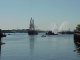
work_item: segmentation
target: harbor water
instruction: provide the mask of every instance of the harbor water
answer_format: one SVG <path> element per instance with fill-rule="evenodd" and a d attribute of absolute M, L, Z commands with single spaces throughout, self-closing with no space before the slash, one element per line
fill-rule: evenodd
<path fill-rule="evenodd" d="M 72 34 L 70 35 L 66 34 L 60 35 L 62 34 L 58 35 L 54 35 L 50 36 L 51 35 L 44 37 L 40 37 L 44 34 L 42 33 L 38 35 L 30 36 L 26 33 L 10 33 L 12 34 L 7 34 L 7 37 L 2 38 L 2 42 L 6 43 L 0 46 L 0 60 L 80 60 L 80 51 L 78 51 L 75 44 L 74 43 L 73 36 Z"/>

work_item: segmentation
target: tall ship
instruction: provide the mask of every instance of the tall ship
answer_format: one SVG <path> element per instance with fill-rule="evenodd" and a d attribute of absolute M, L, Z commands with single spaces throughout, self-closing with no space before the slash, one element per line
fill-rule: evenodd
<path fill-rule="evenodd" d="M 30 23 L 28 33 L 28 35 L 37 35 L 38 33 L 37 29 L 36 31 L 35 28 L 34 21 L 31 16 Z"/>

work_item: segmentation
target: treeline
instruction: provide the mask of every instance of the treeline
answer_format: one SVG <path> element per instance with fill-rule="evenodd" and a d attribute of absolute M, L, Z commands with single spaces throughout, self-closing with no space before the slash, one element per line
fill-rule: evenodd
<path fill-rule="evenodd" d="M 3 33 L 27 33 L 29 29 L 16 29 L 18 30 L 14 29 L 12 30 L 2 30 Z M 47 31 L 37 30 L 39 33 L 44 32 L 45 32 Z"/>
<path fill-rule="evenodd" d="M 3 33 L 27 33 L 28 29 L 23 29 L 21 30 L 2 30 Z"/>

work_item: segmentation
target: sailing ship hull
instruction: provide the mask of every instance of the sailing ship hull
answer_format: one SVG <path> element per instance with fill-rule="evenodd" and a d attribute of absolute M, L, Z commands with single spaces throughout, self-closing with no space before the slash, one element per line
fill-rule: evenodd
<path fill-rule="evenodd" d="M 38 32 L 34 30 L 29 30 L 28 33 L 28 35 L 38 35 Z"/>

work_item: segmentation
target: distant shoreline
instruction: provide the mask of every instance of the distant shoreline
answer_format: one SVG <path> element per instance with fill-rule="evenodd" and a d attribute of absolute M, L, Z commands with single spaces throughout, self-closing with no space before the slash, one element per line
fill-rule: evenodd
<path fill-rule="evenodd" d="M 29 29 L 20 29 L 16 30 L 12 29 L 14 30 L 2 30 L 3 33 L 27 33 Z M 37 30 L 39 32 L 45 32 L 47 31 Z"/>
<path fill-rule="evenodd" d="M 16 29 L 18 30 L 14 29 L 12 30 L 2 30 L 3 33 L 27 33 L 29 29 Z M 57 33 L 64 34 L 71 33 L 72 34 L 75 32 L 73 31 L 61 31 L 63 32 L 59 32 Z M 41 33 L 45 33 L 49 31 L 39 30 L 37 30 L 37 32 Z"/>

